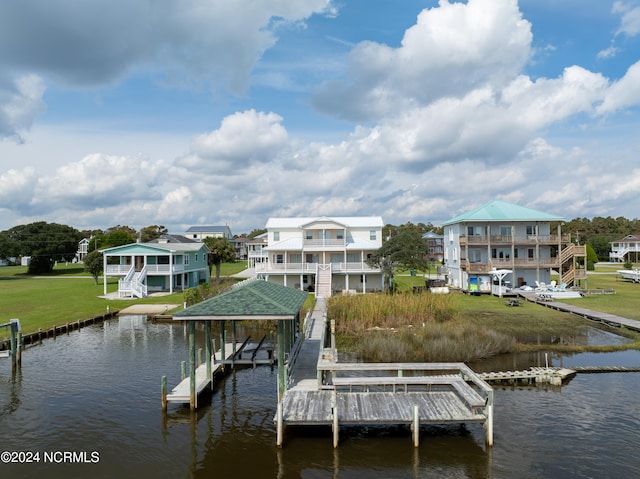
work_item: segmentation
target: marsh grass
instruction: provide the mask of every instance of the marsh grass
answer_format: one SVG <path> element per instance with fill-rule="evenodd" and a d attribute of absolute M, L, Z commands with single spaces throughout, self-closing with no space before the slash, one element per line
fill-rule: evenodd
<path fill-rule="evenodd" d="M 490 329 L 480 328 L 459 320 L 456 311 L 454 295 L 425 294 L 374 294 L 331 297 L 327 303 L 328 318 L 335 319 L 339 345 L 367 361 L 466 361 L 488 357 L 513 350 L 515 346 L 515 337 Z"/>
<path fill-rule="evenodd" d="M 332 297 L 328 302 L 328 317 L 336 320 L 339 348 L 367 361 L 471 361 L 503 353 L 528 351 L 605 352 L 634 348 L 640 350 L 640 334 L 626 329 L 616 329 L 615 333 L 632 340 L 626 344 L 590 346 L 579 339 L 585 337 L 590 327 L 611 331 L 605 326 L 574 316 L 531 303 L 524 303 L 520 308 L 506 307 L 504 299 L 488 295 L 470 296 L 457 293 L 442 295 L 424 294 L 363 295 Z M 612 295 L 594 295 L 593 307 L 577 303 L 587 308 L 605 311 L 607 306 L 622 302 L 635 291 L 626 287 L 625 291 L 617 295 L 617 301 L 611 301 Z M 636 290 L 640 294 L 640 286 L 634 284 Z M 633 303 L 638 300 L 633 297 L 629 302 Z M 592 298 L 588 297 L 576 302 Z"/>

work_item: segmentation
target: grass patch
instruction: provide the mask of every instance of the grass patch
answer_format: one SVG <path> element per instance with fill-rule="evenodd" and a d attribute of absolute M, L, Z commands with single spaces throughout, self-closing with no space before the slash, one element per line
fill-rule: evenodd
<path fill-rule="evenodd" d="M 590 327 L 611 331 L 608 327 L 571 315 L 528 302 L 517 308 L 507 307 L 504 299 L 488 295 L 472 296 L 456 293 L 444 295 L 406 293 L 393 295 L 361 295 L 332 297 L 328 302 L 328 317 L 336 320 L 338 347 L 366 361 L 392 362 L 401 361 L 472 361 L 504 353 L 532 351 L 583 352 L 604 352 L 628 349 L 640 349 L 640 334 L 626 329 L 616 329 L 615 333 L 630 339 L 630 343 L 604 346 L 590 346 L 579 339 L 585 337 Z M 598 304 L 605 304 L 614 296 L 594 296 Z M 587 308 L 599 310 L 580 302 L 592 298 L 588 297 L 575 301 Z M 622 296 L 616 294 L 618 303 Z"/>
<path fill-rule="evenodd" d="M 97 286 L 92 277 L 85 272 L 82 264 L 58 263 L 50 274 L 36 277 L 28 275 L 26 266 L 8 266 L 0 267 L 0 280 L 0 325 L 14 318 L 20 319 L 23 334 L 97 316 L 106 312 L 108 306 L 112 312 L 134 304 L 143 304 L 172 303 L 182 305 L 185 300 L 185 293 L 177 292 L 170 295 L 156 296 L 132 300 L 105 299 L 100 297 L 105 290 L 101 279 Z M 225 276 L 233 274 L 246 268 L 246 262 L 222 264 Z M 109 278 L 107 282 L 107 293 L 117 292 L 117 278 Z M 8 329 L 0 329 L 0 341 L 8 336 Z"/>

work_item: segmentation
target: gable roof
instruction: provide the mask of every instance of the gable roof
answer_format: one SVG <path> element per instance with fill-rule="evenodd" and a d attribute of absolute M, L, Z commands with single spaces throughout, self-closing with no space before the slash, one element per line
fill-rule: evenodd
<path fill-rule="evenodd" d="M 462 214 L 442 224 L 449 225 L 464 222 L 502 222 L 507 221 L 511 222 L 518 221 L 566 221 L 563 217 L 558 216 L 499 200 L 495 200 Z"/>
<path fill-rule="evenodd" d="M 633 243 L 640 242 L 640 234 L 630 234 L 621 239 L 610 242 L 611 243 Z"/>
<path fill-rule="evenodd" d="M 186 233 L 221 233 L 230 232 L 230 228 L 227 226 L 192 226 L 186 230 Z"/>
<path fill-rule="evenodd" d="M 266 225 L 266 229 L 283 228 L 301 228 L 306 225 L 316 222 L 333 222 L 348 227 L 369 227 L 374 228 L 378 227 L 382 228 L 384 224 L 381 216 L 364 217 L 330 217 L 322 216 L 320 217 L 309 217 L 287 218 L 269 218 Z"/>
<path fill-rule="evenodd" d="M 100 250 L 103 254 L 112 255 L 122 254 L 126 252 L 126 254 L 140 254 L 149 253 L 155 251 L 160 251 L 164 253 L 177 253 L 179 254 L 191 252 L 197 252 L 201 250 L 208 252 L 210 251 L 205 243 L 195 242 L 189 243 L 133 243 L 104 249 Z"/>
<path fill-rule="evenodd" d="M 173 314 L 173 320 L 264 320 L 291 319 L 295 317 L 303 306 L 308 293 L 303 291 L 262 280 L 253 279 L 237 284 L 231 290 L 182 310 Z"/>

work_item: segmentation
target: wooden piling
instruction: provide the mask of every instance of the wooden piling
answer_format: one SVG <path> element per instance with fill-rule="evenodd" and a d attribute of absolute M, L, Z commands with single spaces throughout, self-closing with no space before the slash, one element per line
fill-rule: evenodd
<path fill-rule="evenodd" d="M 413 440 L 414 447 L 419 447 L 419 412 L 418 405 L 413 405 L 413 420 L 411 428 L 412 432 Z"/>
<path fill-rule="evenodd" d="M 195 321 L 189 321 L 189 344 L 190 366 L 190 406 L 191 410 L 195 410 L 197 407 L 197 398 L 195 380 L 195 374 L 196 366 L 195 368 L 196 358 L 195 335 Z"/>
<path fill-rule="evenodd" d="M 162 376 L 161 386 L 161 390 L 162 406 L 163 411 L 167 411 L 167 376 L 165 375 L 166 376 Z"/>

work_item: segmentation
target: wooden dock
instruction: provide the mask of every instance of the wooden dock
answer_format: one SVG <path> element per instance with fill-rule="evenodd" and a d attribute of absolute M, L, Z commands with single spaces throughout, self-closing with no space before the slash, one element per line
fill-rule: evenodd
<path fill-rule="evenodd" d="M 479 377 L 488 382 L 496 382 L 500 383 L 507 382 L 526 382 L 532 384 L 543 384 L 560 385 L 566 380 L 575 376 L 577 370 L 573 369 L 556 367 L 533 367 L 527 370 L 494 372 L 476 373 Z"/>
<path fill-rule="evenodd" d="M 411 428 L 414 447 L 419 446 L 420 424 L 482 423 L 485 427 L 486 442 L 490 446 L 493 442 L 493 389 L 463 363 L 338 363 L 333 337 L 330 347 L 326 347 L 325 334 L 328 329 L 325 319 L 324 303 L 319 303 L 311 317 L 312 323 L 295 363 L 292 368 L 288 387 L 278 404 L 276 420 L 277 430 L 277 446 L 283 444 L 284 428 L 288 425 L 327 425 L 332 427 L 334 448 L 338 446 L 340 425 L 407 425 Z"/>
<path fill-rule="evenodd" d="M 274 364 L 272 341 L 267 341 L 265 336 L 259 343 L 251 342 L 250 336 L 241 343 L 227 343 L 212 356 L 210 366 L 204 360 L 195 370 L 195 407 L 197 408 L 198 396 L 207 388 L 212 389 L 214 376 L 221 372 L 225 365 L 233 367 L 240 365 L 251 366 L 262 364 Z M 180 383 L 167 393 L 163 404 L 171 402 L 189 404 L 191 399 L 191 390 L 190 377 L 183 372 L 183 377 Z M 243 354 L 251 356 L 248 358 L 243 358 Z M 258 357 L 259 352 L 267 353 Z M 211 371 L 207 371 L 209 366 Z"/>
<path fill-rule="evenodd" d="M 528 301 L 533 302 L 546 307 L 576 315 L 590 320 L 606 324 L 615 327 L 624 327 L 636 331 L 640 331 L 640 321 L 630 319 L 607 313 L 591 310 L 577 306 L 568 304 L 553 300 L 542 300 L 538 299 L 535 293 L 520 292 L 519 294 Z"/>

